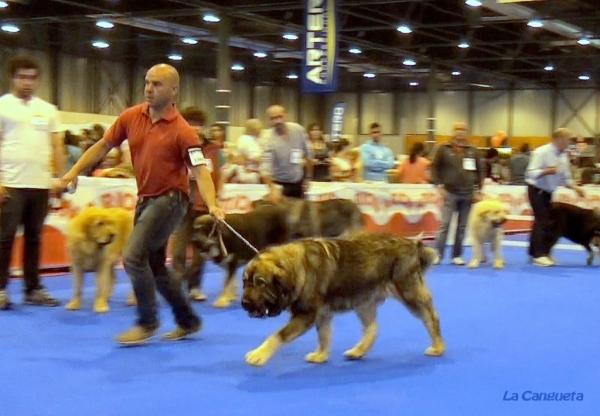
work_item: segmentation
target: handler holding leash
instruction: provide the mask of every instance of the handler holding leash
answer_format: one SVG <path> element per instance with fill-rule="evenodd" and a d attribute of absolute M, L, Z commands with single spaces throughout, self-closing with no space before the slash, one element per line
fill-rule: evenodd
<path fill-rule="evenodd" d="M 129 142 L 138 190 L 138 201 L 135 214 L 135 226 L 123 254 L 125 270 L 131 278 L 137 301 L 138 319 L 135 326 L 116 336 L 115 341 L 125 345 L 138 345 L 153 337 L 159 325 L 157 309 L 156 288 L 171 306 L 178 327 L 162 337 L 166 340 L 178 340 L 198 331 L 202 324 L 183 292 L 180 284 L 170 276 L 165 264 L 168 239 L 181 220 L 188 206 L 189 187 L 186 164 L 197 179 L 198 188 L 209 209 L 209 213 L 220 219 L 224 218 L 224 213 L 217 205 L 214 186 L 201 149 L 198 135 L 181 116 L 173 104 L 179 87 L 179 75 L 175 68 L 164 63 L 151 67 L 145 76 L 145 92 L 146 102 L 125 110 L 101 140 L 88 149 L 76 164 L 62 179 L 62 186 L 66 188 L 71 183 L 76 184 L 77 177 L 82 170 L 99 162 L 112 148 L 120 145 L 127 138 Z"/>
<path fill-rule="evenodd" d="M 529 254 L 534 265 L 542 266 L 554 266 L 555 262 L 550 257 L 550 238 L 548 234 L 552 226 L 552 220 L 550 214 L 552 195 L 557 188 L 562 185 L 574 190 L 580 197 L 584 197 L 585 193 L 581 188 L 573 183 L 567 150 L 572 134 L 568 129 L 560 128 L 552 133 L 552 142 L 537 148 L 533 152 L 525 173 L 525 182 L 527 183 L 529 200 L 534 216 L 534 222 L 530 238 Z"/>

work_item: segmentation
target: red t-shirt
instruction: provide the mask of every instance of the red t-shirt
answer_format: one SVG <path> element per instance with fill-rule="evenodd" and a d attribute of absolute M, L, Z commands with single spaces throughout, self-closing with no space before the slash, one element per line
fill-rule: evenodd
<path fill-rule="evenodd" d="M 158 121 L 152 123 L 149 113 L 149 106 L 146 102 L 125 110 L 118 118 L 104 136 L 104 140 L 112 146 L 120 146 L 124 140 L 128 139 L 138 191 L 138 197 L 149 197 L 162 195 L 173 189 L 180 190 L 189 196 L 189 187 L 186 164 L 190 159 L 188 151 L 192 148 L 200 148 L 200 141 L 197 133 L 185 120 L 174 106 Z"/>

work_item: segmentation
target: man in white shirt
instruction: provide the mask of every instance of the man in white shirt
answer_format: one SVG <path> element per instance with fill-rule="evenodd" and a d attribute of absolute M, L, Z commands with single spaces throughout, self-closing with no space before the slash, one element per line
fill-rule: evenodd
<path fill-rule="evenodd" d="M 40 283 L 39 271 L 42 232 L 45 218 L 48 212 L 49 190 L 59 186 L 59 181 L 53 181 L 50 162 L 52 158 L 58 177 L 63 177 L 65 166 L 65 156 L 56 107 L 35 96 L 40 74 L 40 69 L 36 62 L 26 57 L 15 57 L 9 61 L 8 68 L 12 86 L 11 92 L 0 97 L 0 294 L 0 309 L 9 309 L 11 304 L 6 291 L 9 278 L 9 269 L 12 256 L 12 248 L 18 225 L 23 223 L 24 237 L 23 270 L 25 287 L 24 303 L 32 305 L 49 306 L 57 306 L 59 301 L 50 296 Z"/>
<path fill-rule="evenodd" d="M 556 263 L 551 259 L 548 233 L 552 225 L 550 214 L 552 195 L 559 186 L 564 186 L 574 190 L 581 197 L 585 196 L 583 190 L 572 181 L 569 156 L 567 150 L 572 134 L 568 129 L 560 128 L 553 132 L 551 143 L 542 146 L 534 150 L 525 173 L 525 181 L 528 186 L 529 201 L 534 215 L 534 222 L 530 238 L 529 254 L 534 264 L 540 266 L 552 266 Z"/>

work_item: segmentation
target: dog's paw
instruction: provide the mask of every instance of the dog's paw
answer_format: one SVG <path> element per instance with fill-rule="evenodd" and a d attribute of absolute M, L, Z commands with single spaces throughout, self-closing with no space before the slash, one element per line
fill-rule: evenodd
<path fill-rule="evenodd" d="M 468 265 L 468 268 L 473 269 L 477 268 L 479 266 L 479 262 L 476 260 L 471 260 Z"/>
<path fill-rule="evenodd" d="M 94 307 L 93 309 L 95 313 L 105 313 L 109 312 L 109 306 L 107 301 L 105 300 L 96 300 L 94 303 Z"/>
<path fill-rule="evenodd" d="M 445 350 L 445 346 L 443 343 L 438 345 L 429 347 L 425 351 L 425 355 L 430 356 L 440 356 L 444 354 Z"/>
<path fill-rule="evenodd" d="M 129 306 L 137 306 L 137 299 L 134 292 L 130 292 L 126 300 L 126 304 Z"/>
<path fill-rule="evenodd" d="M 329 357 L 329 353 L 324 351 L 316 351 L 311 353 L 310 353 L 305 356 L 305 361 L 312 363 L 319 364 L 327 362 L 327 361 Z"/>
<path fill-rule="evenodd" d="M 504 267 L 504 261 L 501 259 L 495 259 L 493 263 L 493 268 L 496 269 L 503 269 Z"/>
<path fill-rule="evenodd" d="M 351 349 L 344 352 L 344 357 L 349 360 L 358 360 L 363 358 L 366 352 L 359 349 L 355 347 Z"/>
<path fill-rule="evenodd" d="M 74 299 L 65 305 L 65 309 L 73 311 L 75 310 L 79 310 L 81 307 L 81 299 Z"/>
<path fill-rule="evenodd" d="M 233 302 L 237 300 L 237 298 L 232 296 L 226 295 L 222 295 L 217 298 L 213 304 L 213 307 L 218 308 L 226 308 L 230 306 Z"/>
<path fill-rule="evenodd" d="M 267 363 L 270 358 L 270 356 L 263 351 L 260 347 L 256 349 L 251 351 L 246 354 L 245 359 L 246 363 L 253 366 L 263 366 Z"/>

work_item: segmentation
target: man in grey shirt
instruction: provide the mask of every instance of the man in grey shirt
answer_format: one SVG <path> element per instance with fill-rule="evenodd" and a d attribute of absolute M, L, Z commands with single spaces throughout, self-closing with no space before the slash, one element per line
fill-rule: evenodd
<path fill-rule="evenodd" d="M 433 182 L 439 187 L 443 200 L 443 206 L 441 216 L 441 223 L 436 238 L 436 246 L 439 257 L 436 264 L 443 258 L 450 224 L 454 212 L 458 212 L 458 219 L 452 257 L 453 264 L 461 266 L 465 264 L 462 255 L 462 244 L 469 215 L 475 194 L 481 190 L 484 175 L 480 155 L 477 149 L 469 144 L 466 123 L 458 122 L 453 125 L 454 134 L 449 144 L 439 146 L 430 169 Z"/>
<path fill-rule="evenodd" d="M 525 174 L 530 157 L 530 148 L 528 142 L 521 145 L 518 153 L 512 156 L 509 161 L 510 179 L 510 185 L 525 185 Z"/>
<path fill-rule="evenodd" d="M 312 156 L 308 144 L 308 138 L 305 128 L 296 123 L 287 122 L 287 115 L 285 109 L 279 105 L 272 105 L 267 111 L 271 127 L 269 139 L 264 149 L 260 169 L 260 175 L 269 188 L 269 199 L 278 200 L 281 195 L 274 185 L 277 184 L 281 186 L 283 196 L 299 198 L 305 198 L 305 190 L 312 175 L 312 166 L 310 162 Z"/>

